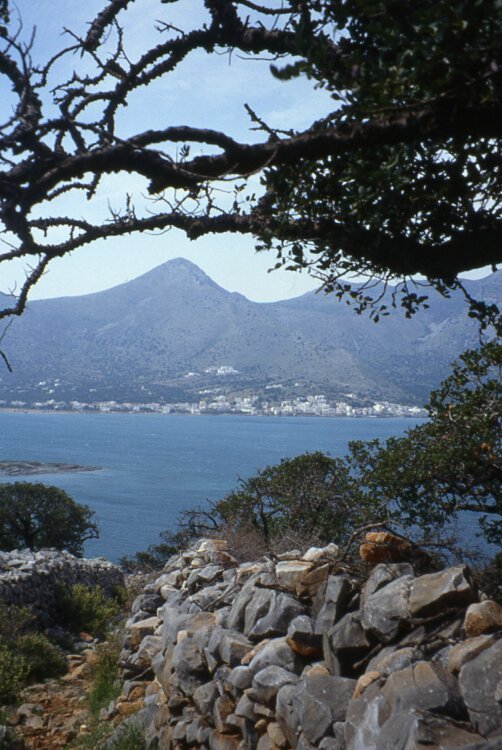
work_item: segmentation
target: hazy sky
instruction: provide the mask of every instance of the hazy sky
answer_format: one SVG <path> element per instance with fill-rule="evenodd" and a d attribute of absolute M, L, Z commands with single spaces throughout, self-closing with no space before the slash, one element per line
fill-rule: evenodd
<path fill-rule="evenodd" d="M 270 125 L 285 128 L 301 128 L 328 111 L 329 103 L 326 93 L 317 91 L 307 82 L 281 83 L 269 75 L 267 60 L 254 61 L 226 55 L 198 53 L 182 63 L 174 74 L 154 88 L 144 90 L 121 112 L 121 135 L 148 128 L 183 124 L 224 130 L 237 139 L 264 138 L 251 132 L 249 119 L 244 109 L 247 102 Z M 169 259 L 182 255 L 196 263 L 218 283 L 230 291 L 238 291 L 254 301 L 269 301 L 298 295 L 317 286 L 316 281 L 304 274 L 282 271 L 266 272 L 276 261 L 272 254 L 256 254 L 252 238 L 233 235 L 206 236 L 191 243 L 180 231 L 174 230 L 162 235 L 137 235 L 95 244 L 77 251 L 73 256 L 53 261 L 48 272 L 33 291 L 32 298 L 80 294 L 101 290 L 134 278 Z M 26 39 L 33 26 L 37 27 L 33 58 L 42 61 L 56 50 L 69 43 L 63 32 L 64 26 L 84 35 L 88 23 L 103 7 L 103 0 L 16 0 L 16 6 L 24 24 L 23 34 Z M 133 59 L 159 36 L 152 30 L 155 19 L 168 20 L 179 27 L 188 28 L 205 17 L 202 0 L 186 0 L 182 3 L 160 5 L 158 0 L 135 0 L 129 18 L 126 45 Z M 126 190 L 146 191 L 141 179 L 122 175 L 107 182 L 107 198 L 114 207 L 122 207 Z M 67 210 L 95 220 L 108 212 L 107 200 L 77 207 L 68 197 Z M 9 271 L 0 270 L 0 292 L 12 289 L 20 269 L 11 264 Z M 0 117 L 10 114 L 9 91 L 0 87 Z M 62 61 L 65 75 L 73 63 L 71 56 Z"/>
<path fill-rule="evenodd" d="M 221 129 L 242 140 L 264 137 L 250 132 L 251 123 L 243 107 L 246 102 L 270 124 L 285 128 L 306 126 L 326 110 L 327 94 L 317 91 L 307 82 L 282 83 L 270 77 L 268 61 L 245 60 L 236 55 L 209 55 L 201 53 L 188 58 L 171 77 L 154 90 L 141 90 L 141 96 L 123 111 L 122 131 L 182 124 Z M 218 283 L 232 291 L 238 291 L 254 301 L 266 301 L 295 296 L 317 286 L 316 282 L 305 274 L 281 271 L 266 272 L 276 261 L 272 253 L 256 254 L 252 237 L 229 235 L 209 236 L 190 242 L 181 231 L 173 230 L 161 236 L 137 235 L 95 244 L 77 251 L 73 256 L 53 261 L 48 272 L 33 291 L 32 298 L 79 294 L 100 290 L 134 278 L 171 258 L 183 256 L 195 262 Z M 35 24 L 37 29 L 33 58 L 42 60 L 55 50 L 70 43 L 62 33 L 65 26 L 84 35 L 88 23 L 103 6 L 102 0 L 16 0 L 16 6 L 23 21 L 25 38 Z M 186 0 L 182 3 L 160 5 L 158 0 L 136 0 L 129 28 L 132 32 L 127 41 L 132 57 L 158 38 L 152 27 L 155 20 L 161 17 L 184 29 L 206 17 L 201 0 Z M 130 189 L 132 176 L 110 180 L 108 195 L 116 207 L 122 205 L 124 192 Z M 16 269 L 12 263 L 7 276 L 4 268 L 0 273 L 0 291 L 6 291 L 14 282 Z M 9 112 L 8 92 L 0 88 L 0 110 L 2 117 Z M 107 210 L 107 206 L 87 205 L 85 216 L 90 219 L 100 210 Z M 137 178 L 135 188 L 142 190 L 141 178 Z M 73 63 L 71 56 L 64 61 L 66 68 Z"/>

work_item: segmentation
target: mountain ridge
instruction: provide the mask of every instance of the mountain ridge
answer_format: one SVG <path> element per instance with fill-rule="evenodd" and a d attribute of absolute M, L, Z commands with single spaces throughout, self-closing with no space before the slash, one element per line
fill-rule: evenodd
<path fill-rule="evenodd" d="M 332 296 L 311 292 L 292 299 L 265 303 L 252 302 L 239 293 L 226 291 L 192 262 L 178 257 L 133 280 L 94 294 L 33 301 L 23 316 L 11 325 L 2 345 L 15 372 L 0 372 L 0 400 L 38 400 L 52 390 L 51 396 L 87 400 L 160 400 L 199 399 L 203 390 L 214 386 L 224 392 L 263 389 L 279 380 L 287 390 L 326 392 L 333 396 L 353 390 L 359 398 L 381 398 L 408 403 L 423 403 L 428 393 L 447 373 L 449 364 L 463 349 L 476 345 L 476 323 L 468 318 L 466 306 L 458 295 L 451 299 L 431 298 L 431 307 L 404 321 L 398 310 L 375 325 L 367 316 L 359 316 Z M 500 274 L 467 284 L 471 294 L 490 299 L 499 296 Z M 210 370 L 224 366 L 234 371 L 223 379 Z"/>

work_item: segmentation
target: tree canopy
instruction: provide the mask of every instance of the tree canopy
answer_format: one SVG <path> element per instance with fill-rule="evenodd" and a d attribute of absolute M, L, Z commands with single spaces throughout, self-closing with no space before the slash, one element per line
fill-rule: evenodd
<path fill-rule="evenodd" d="M 0 76 L 7 80 L 15 98 L 12 115 L 0 125 L 0 219 L 4 243 L 0 265 L 20 258 L 28 263 L 27 277 L 14 296 L 4 301 L 1 317 L 23 313 L 29 292 L 52 261 L 99 239 L 176 227 L 193 239 L 209 233 L 246 233 L 255 236 L 258 248 L 275 250 L 278 266 L 309 269 L 329 291 L 355 296 L 359 309 L 369 305 L 376 317 L 387 311 L 380 289 L 372 295 L 374 281 L 403 281 L 397 296 L 409 315 L 427 298 L 414 278 L 418 274 L 443 294 L 459 286 L 458 273 L 501 262 L 502 234 L 500 187 L 502 112 L 501 8 L 498 0 L 426 0 L 418 3 L 354 0 L 161 0 L 151 22 L 157 40 L 133 56 L 125 42 L 130 9 L 142 0 L 110 0 L 87 27 L 67 33 L 68 44 L 46 61 L 32 60 L 30 38 L 6 22 L 6 1 L 0 2 Z M 270 57 L 270 72 L 295 90 L 291 79 L 304 76 L 331 98 L 324 114 L 302 131 L 273 128 L 248 106 L 248 116 L 261 136 L 242 143 L 227 132 L 179 122 L 167 110 L 161 127 L 153 126 L 146 110 L 141 127 L 130 133 L 122 115 L 132 97 L 179 72 L 188 56 L 200 53 Z M 86 218 L 86 202 L 106 198 L 106 177 L 118 173 L 124 175 L 124 205 L 99 222 Z M 201 25 L 180 29 L 170 21 L 173 6 L 188 6 L 205 14 Z M 128 190 L 128 177 L 141 175 L 147 182 L 150 201 Z M 363 287 L 353 291 L 345 279 L 348 273 L 367 279 Z M 223 186 L 231 195 L 225 202 L 217 191 Z M 472 301 L 472 314 L 487 313 Z"/>
<path fill-rule="evenodd" d="M 36 550 L 46 547 L 53 547 L 57 549 L 65 549 L 78 556 L 82 556 L 84 540 L 99 537 L 98 528 L 93 519 L 94 514 L 87 505 L 78 504 L 65 492 L 59 488 L 38 483 L 17 482 L 0 485 L 0 549 L 8 551 L 13 549 L 26 548 Z"/>

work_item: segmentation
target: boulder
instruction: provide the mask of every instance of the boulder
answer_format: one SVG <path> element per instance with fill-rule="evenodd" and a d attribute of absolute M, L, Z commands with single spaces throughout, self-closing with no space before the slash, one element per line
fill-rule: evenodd
<path fill-rule="evenodd" d="M 308 741 L 316 745 L 323 737 L 332 735 L 332 723 L 345 720 L 348 705 L 353 693 L 356 684 L 355 680 L 341 677 L 313 675 L 302 679 L 298 684 L 292 698 L 293 709 L 298 717 L 298 724 L 300 730 Z"/>
<path fill-rule="evenodd" d="M 279 666 L 294 674 L 300 674 L 302 667 L 302 663 L 298 656 L 289 646 L 286 638 L 276 638 L 268 642 L 264 647 L 259 650 L 250 662 L 248 667 L 252 675 L 254 675 L 263 669 L 269 666 Z"/>
<path fill-rule="evenodd" d="M 421 617 L 433 615 L 445 608 L 459 607 L 467 605 L 477 600 L 477 595 L 469 580 L 468 570 L 466 566 L 460 565 L 436 573 L 428 574 L 415 579 L 412 584 L 409 599 L 409 608 L 411 617 Z"/>
<path fill-rule="evenodd" d="M 341 617 L 352 595 L 352 586 L 348 575 L 333 575 L 328 577 L 325 585 L 320 588 L 314 601 L 312 611 L 315 618 L 315 632 L 322 634 L 331 628 Z"/>
<path fill-rule="evenodd" d="M 475 729 L 483 736 L 489 735 L 502 727 L 502 640 L 497 640 L 495 643 L 462 666 L 459 676 L 460 691 L 467 707 L 470 719 Z"/>
<path fill-rule="evenodd" d="M 409 667 L 391 673 L 382 689 L 382 693 L 392 713 L 399 711 L 418 710 L 425 710 L 460 718 L 464 717 L 464 707 L 456 683 L 449 674 L 438 665 L 427 661 L 419 661 Z"/>
<path fill-rule="evenodd" d="M 417 548 L 407 540 L 385 531 L 379 532 L 368 532 L 365 536 L 364 541 L 359 548 L 359 554 L 362 560 L 373 563 L 388 563 L 412 560 Z"/>
<path fill-rule="evenodd" d="M 371 649 L 371 642 L 361 624 L 358 613 L 348 613 L 323 636 L 323 648 L 324 658 L 332 674 L 339 675 L 343 671 L 351 669 L 351 665 Z"/>
<path fill-rule="evenodd" d="M 365 630 L 370 633 L 383 643 L 387 643 L 393 640 L 404 627 L 409 623 L 410 615 L 408 602 L 410 590 L 414 579 L 411 575 L 404 575 L 392 581 L 374 593 L 367 596 L 361 611 L 361 622 Z"/>
<path fill-rule="evenodd" d="M 361 590 L 361 607 L 368 597 L 392 581 L 406 575 L 409 576 L 414 576 L 414 571 L 412 567 L 409 563 L 390 563 L 386 564 L 378 564 L 372 571 Z"/>
<path fill-rule="evenodd" d="M 502 606 L 493 600 L 486 600 L 482 602 L 471 604 L 467 609 L 463 625 L 466 636 L 469 638 L 492 632 L 502 628 Z"/>
<path fill-rule="evenodd" d="M 459 750 L 482 738 L 475 733 L 455 723 L 449 722 L 444 718 L 430 713 L 413 710 L 407 710 L 394 713 L 383 726 L 375 746 L 375 750 L 421 750 L 425 747 L 429 750 Z"/>
<path fill-rule="evenodd" d="M 256 673 L 253 678 L 251 691 L 249 693 L 250 697 L 258 703 L 275 705 L 276 696 L 279 690 L 286 684 L 296 684 L 299 678 L 288 670 L 276 665 L 271 665 Z"/>

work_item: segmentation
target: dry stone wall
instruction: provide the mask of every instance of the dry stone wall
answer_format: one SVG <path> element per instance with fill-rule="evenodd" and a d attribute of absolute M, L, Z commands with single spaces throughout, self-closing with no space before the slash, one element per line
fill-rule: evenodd
<path fill-rule="evenodd" d="M 224 542 L 203 540 L 193 549 L 170 560 L 163 571 L 134 602 L 121 657 L 125 682 L 121 697 L 104 712 L 102 718 L 139 711 L 133 720 L 142 722 L 147 737 L 161 750 L 250 750 L 390 750 L 454 750 L 500 750 L 502 742 L 502 607 L 477 592 L 464 565 L 417 577 L 409 563 L 378 564 L 362 586 L 338 561 L 336 545 L 238 566 L 228 553 Z"/>
<path fill-rule="evenodd" d="M 103 558 L 87 559 L 78 558 L 67 552 L 54 549 L 45 549 L 35 552 L 26 549 L 0 553 L 0 606 L 16 605 L 29 607 L 41 626 L 46 627 L 57 625 L 57 602 L 59 589 L 79 583 L 90 587 L 99 586 L 110 596 L 118 586 L 124 586 L 124 575 L 120 568 Z"/>

